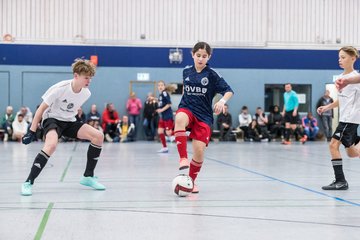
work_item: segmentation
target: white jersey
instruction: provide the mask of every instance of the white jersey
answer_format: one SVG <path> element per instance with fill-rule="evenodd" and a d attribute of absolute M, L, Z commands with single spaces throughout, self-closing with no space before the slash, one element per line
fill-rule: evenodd
<path fill-rule="evenodd" d="M 360 83 L 356 83 L 358 84 L 349 84 L 338 93 L 339 107 L 340 115 L 339 122 L 360 124 Z M 349 77 L 359 75 L 358 71 L 354 71 L 350 73 L 345 75 L 340 75 L 340 77 Z"/>
<path fill-rule="evenodd" d="M 71 84 L 72 79 L 62 81 L 50 87 L 45 93 L 42 97 L 43 101 L 49 106 L 43 113 L 42 120 L 49 118 L 54 118 L 61 121 L 73 122 L 77 121 L 75 117 L 79 109 L 88 98 L 90 97 L 91 93 L 88 88 L 84 88 L 78 93 L 73 92 Z"/>

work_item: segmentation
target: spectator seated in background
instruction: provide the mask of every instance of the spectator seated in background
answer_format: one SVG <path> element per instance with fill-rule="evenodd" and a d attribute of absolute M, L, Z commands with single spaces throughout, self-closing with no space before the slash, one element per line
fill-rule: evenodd
<path fill-rule="evenodd" d="M 232 121 L 232 117 L 228 110 L 228 106 L 229 105 L 225 104 L 223 110 L 223 112 L 218 115 L 217 120 L 217 126 L 220 131 L 220 136 L 219 140 L 222 141 L 228 141 L 230 133 L 231 133 Z"/>
<path fill-rule="evenodd" d="M 100 114 L 97 110 L 97 107 L 94 103 L 91 107 L 90 111 L 86 116 L 86 122 L 90 125 L 97 129 L 99 129 L 99 127 L 101 123 L 101 118 Z"/>
<path fill-rule="evenodd" d="M 272 136 L 272 138 L 283 138 L 285 126 L 284 125 L 283 117 L 280 112 L 279 106 L 277 105 L 275 105 L 271 110 L 269 115 L 268 116 L 268 125 L 270 133 Z"/>
<path fill-rule="evenodd" d="M 7 106 L 5 114 L 4 114 L 0 120 L 0 129 L 1 127 L 4 131 L 4 137 L 3 141 L 8 141 L 9 136 L 11 136 L 13 132 L 12 126 L 13 120 L 14 122 L 15 117 L 13 114 L 13 107 L 11 106 Z"/>
<path fill-rule="evenodd" d="M 79 108 L 76 116 L 74 117 L 76 117 L 76 121 L 84 123 L 86 123 L 86 116 L 83 111 L 82 108 Z"/>
<path fill-rule="evenodd" d="M 307 116 L 304 116 L 302 119 L 302 125 L 304 129 L 304 133 L 307 135 L 308 139 L 314 141 L 316 137 L 319 130 L 318 126 L 317 125 L 317 120 L 313 115 L 311 112 L 308 112 Z"/>
<path fill-rule="evenodd" d="M 129 123 L 129 120 L 127 115 L 123 116 L 121 123 L 119 123 L 118 130 L 119 130 L 120 142 L 128 142 L 135 141 L 135 127 L 134 123 Z"/>
<path fill-rule="evenodd" d="M 113 103 L 108 103 L 102 114 L 102 129 L 103 129 L 106 141 L 111 142 L 113 142 L 113 138 L 118 137 L 118 135 L 117 126 L 120 121 L 119 116 L 115 108 Z"/>
<path fill-rule="evenodd" d="M 254 117 L 254 118 L 256 122 L 256 127 L 258 131 L 260 139 L 268 139 L 268 141 L 271 141 L 271 137 L 268 131 L 268 119 L 261 107 L 259 107 L 256 109 L 256 113 Z"/>
<path fill-rule="evenodd" d="M 13 129 L 12 140 L 16 141 L 21 142 L 22 138 L 27 132 L 28 127 L 28 123 L 25 120 L 22 114 L 20 112 L 17 116 L 17 118 L 13 121 L 12 126 Z"/>
<path fill-rule="evenodd" d="M 258 133 L 257 123 L 256 119 L 252 119 L 252 121 L 250 125 L 248 130 L 249 136 L 249 141 L 251 141 L 260 142 L 261 141 L 259 131 Z"/>
<path fill-rule="evenodd" d="M 251 115 L 248 111 L 248 107 L 247 106 L 243 106 L 239 115 L 239 125 L 240 129 L 244 132 L 244 141 L 248 141 L 250 140 L 249 131 L 250 125 L 252 121 L 252 119 Z"/>
<path fill-rule="evenodd" d="M 31 124 L 33 118 L 33 114 L 30 109 L 29 107 L 24 106 L 23 105 L 17 113 L 15 119 L 16 121 L 17 116 L 20 114 L 24 115 L 23 116 L 23 120 L 24 120 L 29 124 Z"/>

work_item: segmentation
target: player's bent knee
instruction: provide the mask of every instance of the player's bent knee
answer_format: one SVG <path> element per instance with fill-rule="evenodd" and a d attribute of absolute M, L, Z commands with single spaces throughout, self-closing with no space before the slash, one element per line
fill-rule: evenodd
<path fill-rule="evenodd" d="M 56 150 L 57 144 L 55 143 L 46 143 L 44 147 L 45 152 L 49 155 L 50 155 Z"/>

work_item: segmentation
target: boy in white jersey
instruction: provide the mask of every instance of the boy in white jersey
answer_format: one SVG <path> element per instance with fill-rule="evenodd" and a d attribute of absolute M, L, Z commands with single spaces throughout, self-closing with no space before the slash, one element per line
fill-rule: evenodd
<path fill-rule="evenodd" d="M 346 85 L 338 92 L 338 99 L 334 102 L 328 105 L 319 107 L 316 111 L 320 114 L 335 107 L 339 107 L 340 111 L 340 115 L 339 124 L 333 135 L 329 146 L 332 159 L 332 163 L 335 175 L 335 180 L 329 185 L 321 187 L 324 190 L 348 190 L 348 184 L 345 178 L 342 166 L 342 158 L 339 149 L 340 145 L 343 144 L 349 157 L 359 157 L 359 150 L 357 144 L 359 142 L 359 138 L 357 135 L 357 129 L 360 123 L 360 84 Z M 339 66 L 345 70 L 341 75 L 340 79 L 358 76 L 358 72 L 354 70 L 354 64 L 359 55 L 358 50 L 351 46 L 347 47 L 344 47 L 339 50 Z M 337 81 L 338 85 L 341 80 Z"/>
<path fill-rule="evenodd" d="M 77 122 L 75 116 L 78 110 L 91 94 L 88 87 L 95 72 L 95 65 L 88 60 L 80 59 L 76 59 L 72 66 L 74 78 L 70 80 L 64 80 L 50 87 L 42 97 L 43 101 L 37 110 L 34 117 L 30 128 L 27 134 L 23 137 L 22 142 L 27 145 L 35 138 L 35 134 L 38 124 L 42 119 L 42 125 L 44 130 L 45 140 L 44 146 L 35 159 L 29 175 L 22 187 L 21 194 L 25 196 L 32 195 L 32 186 L 36 177 L 37 177 L 45 166 L 49 158 L 54 152 L 58 143 L 58 139 L 62 136 L 87 140 L 91 142 L 88 149 L 86 169 L 83 177 L 79 183 L 93 188 L 97 190 L 105 190 L 105 186 L 99 183 L 94 175 L 94 171 L 101 151 L 104 137 L 103 133 L 87 124 L 81 122 Z"/>

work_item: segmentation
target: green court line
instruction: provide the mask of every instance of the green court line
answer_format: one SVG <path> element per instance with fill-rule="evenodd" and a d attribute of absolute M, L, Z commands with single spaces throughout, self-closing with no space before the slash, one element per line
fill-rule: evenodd
<path fill-rule="evenodd" d="M 40 240 L 43 233 L 45 229 L 47 222 L 49 218 L 49 216 L 54 205 L 54 203 L 50 202 L 44 214 L 41 222 L 36 234 L 34 238 L 34 240 Z"/>
<path fill-rule="evenodd" d="M 60 182 L 63 182 L 65 177 L 70 165 L 72 160 L 72 156 L 70 156 L 70 157 L 66 166 L 66 167 L 63 172 L 62 177 L 61 176 Z"/>
<path fill-rule="evenodd" d="M 73 151 L 75 151 L 78 145 L 78 142 L 76 142 L 74 146 Z"/>

